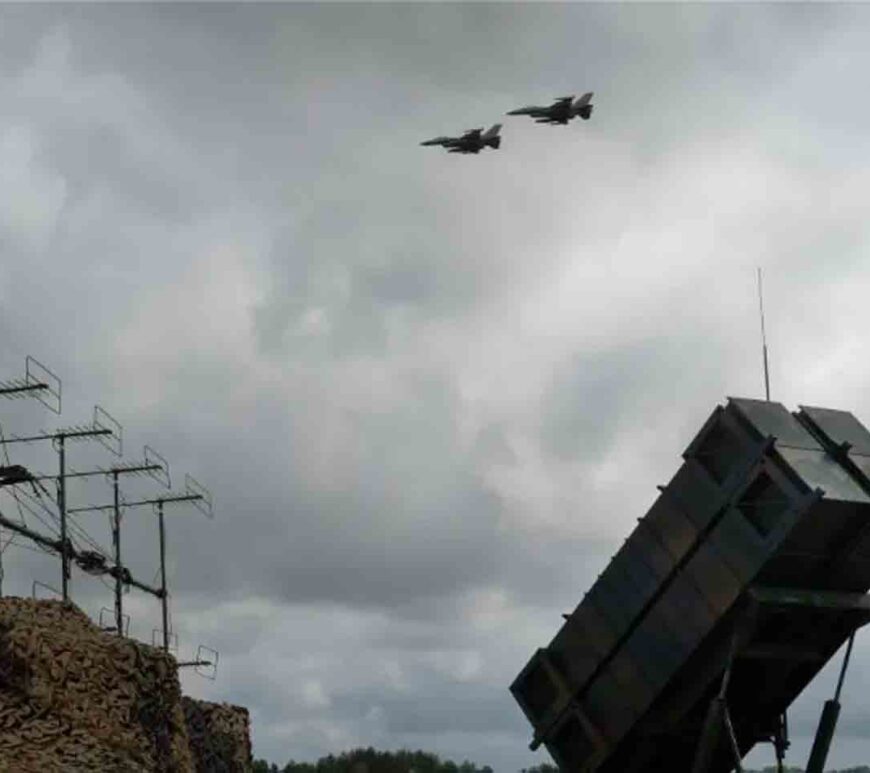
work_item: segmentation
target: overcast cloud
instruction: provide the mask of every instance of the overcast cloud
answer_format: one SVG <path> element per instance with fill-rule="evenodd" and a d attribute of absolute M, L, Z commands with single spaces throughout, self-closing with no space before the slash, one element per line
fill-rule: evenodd
<path fill-rule="evenodd" d="M 0 406 L 5 432 L 86 422 L 96 401 L 123 423 L 129 460 L 148 442 L 169 459 L 176 485 L 187 470 L 214 492 L 215 520 L 180 507 L 168 516 L 173 619 L 185 657 L 201 642 L 221 651 L 218 680 L 183 676 L 190 695 L 245 704 L 252 712 L 255 754 L 283 764 L 361 745 L 420 748 L 512 773 L 547 756 L 527 751 L 531 731 L 506 689 L 535 648 L 546 644 L 679 463 L 680 454 L 711 410 L 729 395 L 762 396 L 755 267 L 763 266 L 774 399 L 848 409 L 870 423 L 866 203 L 870 180 L 870 104 L 864 97 L 870 8 L 857 5 L 328 4 L 318 5 L 7 5 L 0 8 L 0 379 L 22 375 L 26 353 L 38 358 L 65 380 L 62 417 L 21 401 Z M 859 637 L 832 765 L 870 764 L 870 718 L 860 698 L 870 675 L 870 645 Z M 595 90 L 592 121 L 552 128 L 503 114 L 513 107 Z M 136 576 L 151 582 L 157 567 L 156 530 L 150 511 L 130 511 L 124 520 L 124 557 Z M 55 561 L 13 545 L 4 552 L 4 593 L 29 594 L 33 580 L 60 585 Z M 502 149 L 466 158 L 418 146 L 426 138 L 503 121 Z M 829 668 L 793 708 L 794 764 L 804 764 L 821 703 L 834 689 Z M 130 593 L 131 633 L 147 641 L 160 620 L 155 600 Z M 96 618 L 112 597 L 100 582 L 75 574 L 74 597 Z M 49 473 L 57 468 L 49 448 L 13 448 L 13 458 Z M 98 480 L 70 491 L 76 506 L 110 501 L 110 488 Z M 102 450 L 77 445 L 69 454 L 76 469 L 110 462 Z M 105 515 L 82 515 L 80 522 L 105 546 L 110 542 Z M 146 481 L 124 481 L 126 497 L 154 494 Z M 773 761 L 767 748 L 749 759 L 756 767 Z"/>

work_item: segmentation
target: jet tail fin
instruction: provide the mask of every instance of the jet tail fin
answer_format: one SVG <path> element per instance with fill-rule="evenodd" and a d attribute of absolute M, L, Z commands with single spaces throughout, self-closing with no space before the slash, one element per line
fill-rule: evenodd
<path fill-rule="evenodd" d="M 481 140 L 484 144 L 496 149 L 500 146 L 501 138 L 499 134 L 502 124 L 495 124 L 481 136 Z"/>
<path fill-rule="evenodd" d="M 589 104 L 593 96 L 593 92 L 587 92 L 577 99 L 573 104 L 573 108 L 578 111 Z"/>

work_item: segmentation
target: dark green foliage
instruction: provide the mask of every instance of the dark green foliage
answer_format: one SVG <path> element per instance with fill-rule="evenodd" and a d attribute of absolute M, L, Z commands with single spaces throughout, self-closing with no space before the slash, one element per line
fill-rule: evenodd
<path fill-rule="evenodd" d="M 263 760 L 254 761 L 253 773 L 494 773 L 490 766 L 479 767 L 467 760 L 460 764 L 447 760 L 443 761 L 436 755 L 419 751 L 400 750 L 396 752 L 380 752 L 370 747 L 366 749 L 356 749 L 337 756 L 331 755 L 321 758 L 315 763 L 296 762 L 291 760 L 282 769 Z"/>
<path fill-rule="evenodd" d="M 458 764 L 448 760 L 441 760 L 437 755 L 420 751 L 400 750 L 396 752 L 380 752 L 370 747 L 366 749 L 357 749 L 335 756 L 331 754 L 312 763 L 290 761 L 282 768 L 261 759 L 254 762 L 253 773 L 494 773 L 490 766 L 479 767 L 468 761 Z M 520 773 L 559 773 L 558 768 L 547 762 L 532 767 L 522 769 Z M 829 772 L 834 773 L 870 773 L 870 766 L 860 766 Z M 744 773 L 776 773 L 776 767 L 768 766 L 759 771 L 749 769 Z M 785 773 L 805 773 L 801 767 L 785 767 Z"/>

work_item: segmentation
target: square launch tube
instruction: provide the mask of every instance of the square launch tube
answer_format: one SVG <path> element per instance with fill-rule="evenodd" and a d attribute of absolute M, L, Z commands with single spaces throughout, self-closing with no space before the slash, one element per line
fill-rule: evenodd
<path fill-rule="evenodd" d="M 685 461 L 548 646 L 537 651 L 509 688 L 534 729 L 533 749 L 542 742 L 563 771 L 616 773 L 657 769 L 690 770 L 705 712 L 730 661 L 733 668 L 728 696 L 741 755 L 764 738 L 788 706 L 855 628 L 870 620 L 870 608 L 864 595 L 870 587 L 870 433 L 850 412 L 803 407 L 793 415 L 779 403 L 733 398 L 715 410 L 683 454 Z M 732 753 L 722 743 L 713 756 L 711 773 L 731 771 Z"/>

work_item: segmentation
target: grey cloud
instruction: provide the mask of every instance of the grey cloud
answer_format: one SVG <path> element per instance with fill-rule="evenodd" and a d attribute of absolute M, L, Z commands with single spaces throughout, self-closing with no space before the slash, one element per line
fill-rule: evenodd
<path fill-rule="evenodd" d="M 708 354 L 722 345 L 697 330 L 692 333 L 676 334 L 665 340 L 642 335 L 604 350 L 586 352 L 566 361 L 555 371 L 541 411 L 541 436 L 543 448 L 561 459 L 599 460 L 608 456 L 611 446 L 623 432 L 631 433 L 639 429 L 632 421 L 641 421 L 640 416 L 658 402 L 662 394 L 672 390 L 676 381 L 703 389 L 727 368 L 726 362 L 712 360 Z M 657 423 L 666 424 L 662 416 L 654 418 Z M 673 436 L 679 443 L 679 431 Z"/>
<path fill-rule="evenodd" d="M 85 417 L 92 401 L 105 401 L 127 428 L 131 452 L 149 441 L 170 458 L 178 480 L 187 469 L 215 492 L 216 521 L 179 509 L 170 520 L 173 608 L 187 647 L 203 639 L 225 652 L 228 664 L 215 685 L 190 681 L 197 693 L 251 705 L 256 751 L 277 760 L 336 752 L 330 737 L 373 739 L 384 748 L 415 742 L 453 757 L 472 749 L 498 770 L 516 770 L 527 758 L 528 728 L 506 688 L 536 646 L 544 645 L 616 548 L 616 535 L 582 530 L 555 538 L 531 495 L 527 523 L 510 523 L 504 494 L 487 477 L 494 468 L 520 479 L 530 456 L 565 490 L 566 520 L 580 526 L 637 517 L 647 488 L 674 470 L 682 447 L 724 393 L 759 387 L 754 297 L 733 312 L 709 300 L 753 260 L 758 249 L 771 269 L 775 374 L 784 392 L 830 344 L 845 321 L 825 293 L 859 272 L 864 227 L 854 195 L 861 187 L 866 106 L 850 95 L 850 73 L 865 71 L 866 10 L 831 6 L 327 6 L 8 6 L 0 10 L 1 89 L 34 65 L 39 41 L 61 29 L 70 42 L 68 77 L 113 84 L 90 113 L 5 100 L 6 112 L 33 133 L 39 153 L 33 171 L 65 181 L 69 194 L 57 224 L 14 210 L 44 240 L 27 244 L 1 228 L 0 319 L 16 373 L 27 350 L 66 377 L 67 421 Z M 120 331 L 156 327 L 161 319 L 130 320 L 139 310 L 170 317 L 194 250 L 229 239 L 245 221 L 257 234 L 240 264 L 266 288 L 226 343 L 178 342 L 197 321 L 184 316 L 133 355 L 118 350 Z M 606 294 L 620 328 L 558 345 L 530 335 L 511 347 L 554 348 L 549 358 L 522 350 L 508 379 L 539 376 L 519 407 L 501 394 L 473 394 L 466 377 L 485 375 L 505 350 L 474 348 L 500 327 L 531 316 L 522 301 L 557 283 L 564 270 L 601 263 L 611 271 L 589 274 L 589 301 Z M 815 194 L 791 203 L 772 200 L 741 209 L 747 191 L 703 189 L 714 209 L 702 267 L 668 261 L 704 241 L 682 216 L 705 181 L 680 175 L 705 152 L 730 154 L 747 136 L 763 151 L 733 165 L 766 162 Z M 493 121 L 510 107 L 587 87 L 599 100 L 594 122 L 561 130 L 507 119 L 502 150 L 470 160 L 423 152 L 420 139 Z M 328 640 L 340 661 L 377 651 L 417 665 L 409 694 L 398 694 L 385 682 L 332 684 L 328 665 L 311 666 L 334 700 L 316 712 L 269 671 L 286 653 L 298 660 Z M 382 629 L 314 630 L 270 641 L 269 628 L 240 614 L 221 629 L 191 622 L 211 606 L 265 598 L 275 601 L 275 620 L 305 608 L 339 607 L 384 616 Z M 493 667 L 477 684 L 457 684 L 413 658 L 473 645 Z M 608 265 L 615 242 L 636 227 L 644 208 L 686 237 Z M 502 592 L 507 609 L 525 611 L 522 626 L 468 632 L 479 621 L 463 605 L 481 588 Z M 154 574 L 154 518 L 126 517 L 124 549 L 137 573 Z M 9 549 L 6 587 L 27 594 L 32 577 L 57 577 L 54 562 Z M 586 472 L 616 452 L 638 454 L 636 477 L 594 491 Z M 77 597 L 98 612 L 107 590 L 76 580 Z M 12 405 L 4 415 L 21 429 L 47 422 Z M 642 260 L 661 260 L 662 283 L 636 279 Z M 200 313 L 218 329 L 227 312 L 221 295 Z M 795 733 L 811 734 L 815 707 L 797 707 Z M 132 392 L 155 374 L 161 375 L 154 403 Z M 146 637 L 154 608 L 143 602 L 133 626 Z M 592 324 L 580 313 L 551 338 Z M 828 195 L 848 170 L 854 187 Z M 381 706 L 383 724 L 364 719 L 370 706 Z M 106 461 L 76 450 L 76 465 Z M 686 198 L 655 208 L 674 188 Z M 33 463 L 52 470 L 48 453 Z"/>
<path fill-rule="evenodd" d="M 48 139 L 42 154 L 45 162 L 60 173 L 69 187 L 70 198 L 80 200 L 95 190 L 126 200 L 127 205 L 151 216 L 170 222 L 187 220 L 200 208 L 208 203 L 198 192 L 187 190 L 167 169 L 157 169 L 144 162 L 153 160 L 144 158 L 129 147 L 123 134 L 116 126 L 67 126 L 60 134 Z"/>
<path fill-rule="evenodd" d="M 386 694 L 380 691 L 367 694 L 358 692 L 335 697 L 349 717 L 360 717 L 373 707 L 377 707 L 383 714 L 386 731 L 391 734 L 410 734 L 437 735 L 453 731 L 476 733 L 500 732 L 517 729 L 516 713 L 505 699 L 504 690 L 497 687 L 480 685 L 456 685 L 446 691 L 443 686 L 434 693 L 426 689 L 427 697 L 421 701 L 419 695 L 403 696 Z"/>
<path fill-rule="evenodd" d="M 502 425 L 492 422 L 483 427 L 477 435 L 475 442 L 475 450 L 481 460 L 485 463 L 491 464 L 510 465 L 515 464 L 518 460 L 516 455 L 509 445 L 506 435 L 505 429 Z"/>

